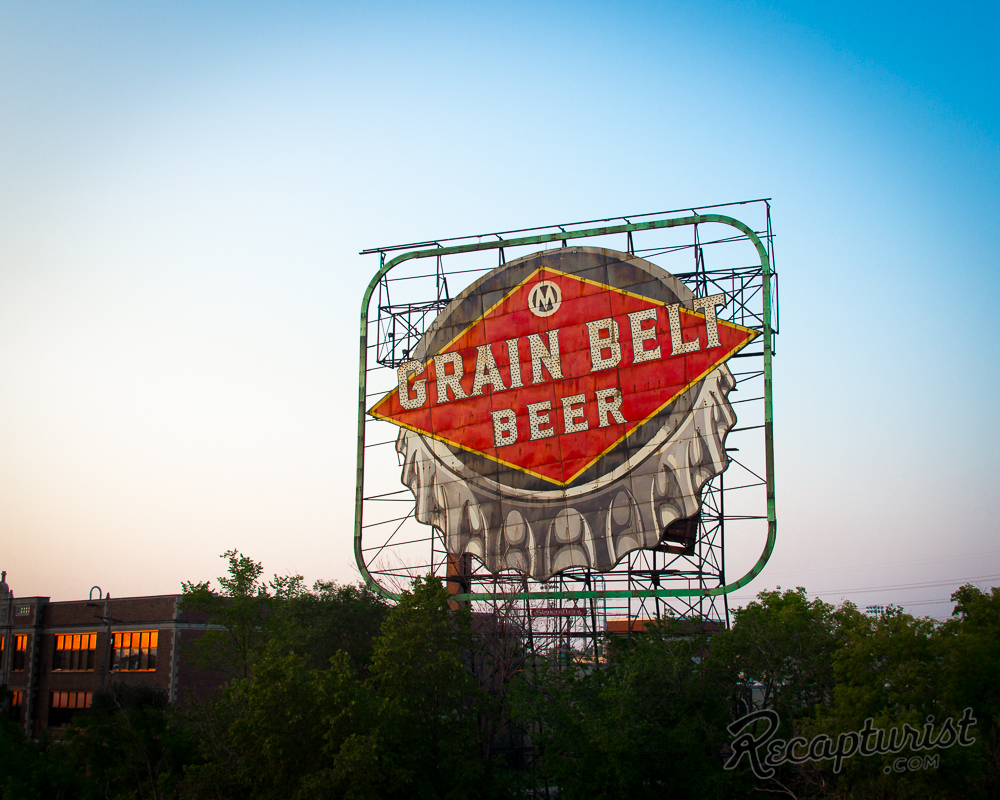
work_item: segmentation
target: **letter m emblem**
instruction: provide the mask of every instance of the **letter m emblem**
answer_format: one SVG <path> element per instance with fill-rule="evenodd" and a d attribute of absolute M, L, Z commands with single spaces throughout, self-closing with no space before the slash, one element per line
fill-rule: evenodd
<path fill-rule="evenodd" d="M 547 317 L 555 313 L 561 305 L 561 290 L 556 282 L 548 281 L 542 281 L 535 285 L 530 292 L 528 298 L 528 306 L 533 314 L 540 317 Z"/>

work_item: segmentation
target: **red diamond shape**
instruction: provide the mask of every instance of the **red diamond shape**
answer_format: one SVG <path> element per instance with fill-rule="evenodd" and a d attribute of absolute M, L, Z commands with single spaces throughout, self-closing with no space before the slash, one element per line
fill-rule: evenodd
<path fill-rule="evenodd" d="M 707 317 L 680 308 L 681 339 L 685 342 L 699 341 L 699 350 L 673 355 L 668 306 L 658 301 L 543 266 L 529 276 L 443 348 L 438 355 L 458 352 L 465 374 L 459 381 L 466 398 L 456 398 L 446 386 L 447 402 L 439 403 L 434 359 L 428 360 L 420 372 L 409 375 L 407 386 L 411 404 L 419 396 L 415 383 L 423 379 L 426 398 L 420 408 L 408 409 L 401 405 L 398 388 L 388 393 L 368 412 L 372 415 L 565 487 L 636 429 L 756 337 L 756 330 L 717 320 L 718 346 L 709 347 Z M 537 333 L 546 346 L 552 329 L 557 329 L 562 378 L 556 378 L 542 365 L 539 382 L 533 383 L 533 366 L 528 336 Z M 606 327 L 590 332 L 587 323 L 610 318 L 617 323 L 620 361 L 616 367 L 596 369 L 590 341 L 600 335 L 609 344 L 610 330 Z M 529 294 L 542 280 L 558 284 L 562 302 L 550 316 L 538 316 L 529 309 Z M 472 393 L 480 345 L 488 345 L 504 389 L 487 384 L 477 396 Z M 660 350 L 660 356 L 636 363 L 630 314 L 652 308 L 656 318 L 639 322 L 641 329 L 655 329 L 655 337 L 639 342 L 644 351 Z M 512 411 L 516 422 L 516 441 L 498 446 L 494 418 L 496 414 L 508 421 Z M 516 338 L 522 386 L 513 388 L 507 341 Z M 609 388 L 621 391 L 617 414 L 607 409 Z M 583 403 L 571 403 L 568 415 L 562 399 L 583 394 Z M 613 362 L 614 351 L 605 345 L 598 355 Z M 604 389 L 606 402 L 602 414 L 597 394 Z M 529 405 L 534 407 L 536 430 L 531 430 Z M 508 422 L 502 433 L 510 437 L 514 430 Z M 586 423 L 585 431 L 572 428 Z"/>

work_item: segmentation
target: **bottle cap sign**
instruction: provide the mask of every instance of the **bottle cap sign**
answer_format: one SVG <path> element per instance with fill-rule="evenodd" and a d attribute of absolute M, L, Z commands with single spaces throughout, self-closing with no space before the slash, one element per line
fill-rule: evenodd
<path fill-rule="evenodd" d="M 607 571 L 631 548 L 657 546 L 668 526 L 698 514 L 702 486 L 726 467 L 724 440 L 736 417 L 726 397 L 735 384 L 724 363 L 758 336 L 755 330 L 718 318 L 727 301 L 723 293 L 696 298 L 683 283 L 642 258 L 599 248 L 575 247 L 537 253 L 498 267 L 455 298 L 432 323 L 409 360 L 397 368 L 398 383 L 368 413 L 402 428 L 396 448 L 404 458 L 403 479 L 417 497 L 417 520 L 440 528 L 453 555 L 471 551 L 493 571 L 513 568 L 543 580 L 572 565 Z"/>

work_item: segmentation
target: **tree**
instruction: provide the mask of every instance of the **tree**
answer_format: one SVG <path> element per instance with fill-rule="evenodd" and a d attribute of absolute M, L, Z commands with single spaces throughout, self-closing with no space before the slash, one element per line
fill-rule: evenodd
<path fill-rule="evenodd" d="M 418 578 L 389 614 L 374 645 L 371 668 L 362 693 L 356 693 L 338 715 L 329 717 L 328 750 L 335 764 L 320 777 L 320 784 L 330 786 L 347 798 L 448 798 L 487 798 L 500 791 L 494 766 L 484 758 L 479 745 L 478 724 L 484 696 L 470 672 L 471 620 L 467 607 L 453 612 L 449 607 L 450 596 L 437 577 Z"/>
<path fill-rule="evenodd" d="M 324 670 L 310 669 L 306 658 L 283 650 L 277 642 L 271 642 L 255 666 L 252 676 L 231 681 L 212 703 L 206 721 L 200 725 L 203 763 L 188 770 L 188 789 L 213 796 L 251 798 L 255 800 L 295 800 L 326 796 L 315 791 L 315 776 L 330 767 L 328 719 L 340 715 L 353 698 L 360 694 L 359 679 L 344 651 L 338 652 Z"/>
<path fill-rule="evenodd" d="M 878 618 L 854 613 L 842 621 L 839 645 L 832 654 L 834 685 L 829 701 L 796 721 L 796 732 L 807 738 L 824 734 L 835 740 L 842 733 L 862 730 L 866 719 L 871 718 L 873 727 L 887 730 L 907 724 L 920 729 L 929 714 L 940 715 L 940 663 L 935 654 L 935 639 L 938 627 L 934 620 L 907 615 L 898 607 L 891 606 Z M 828 793 L 840 792 L 850 797 L 881 797 L 912 798 L 949 796 L 940 794 L 950 781 L 942 771 L 893 773 L 890 764 L 897 755 L 885 756 L 856 756 L 845 761 L 839 775 L 834 775 L 830 762 L 812 763 L 789 771 L 795 774 L 788 782 L 799 788 L 823 786 Z"/>
<path fill-rule="evenodd" d="M 340 650 L 346 654 L 351 669 L 360 672 L 367 670 L 372 656 L 373 643 L 389 611 L 388 604 L 364 585 L 340 585 L 331 581 L 317 581 L 310 591 L 301 590 L 289 595 L 274 608 L 274 631 L 284 648 L 305 657 L 309 666 L 318 669 L 328 666 L 331 658 Z M 279 583 L 277 577 L 272 585 Z"/>
<path fill-rule="evenodd" d="M 831 654 L 833 685 L 829 700 L 814 705 L 810 714 L 802 710 L 792 722 L 796 733 L 807 738 L 824 734 L 834 740 L 842 733 L 862 730 L 868 719 L 872 728 L 895 732 L 885 739 L 900 741 L 902 749 L 887 755 L 856 756 L 844 762 L 841 773 L 833 774 L 831 762 L 811 763 L 781 770 L 784 782 L 800 795 L 837 796 L 856 798 L 964 798 L 997 796 L 997 682 L 1000 678 L 1000 591 L 990 596 L 968 585 L 955 593 L 956 609 L 953 619 L 943 625 L 930 618 L 914 617 L 893 606 L 877 617 L 865 616 L 845 606 L 836 613 L 837 643 Z M 891 764 L 927 753 L 904 744 L 901 735 L 905 725 L 917 732 L 936 723 L 938 733 L 946 720 L 958 720 L 968 706 L 980 723 L 973 733 L 979 738 L 973 747 L 952 746 L 936 751 L 937 765 L 931 769 L 896 771 Z"/>
<path fill-rule="evenodd" d="M 204 634 L 193 643 L 197 661 L 230 679 L 250 677 L 252 670 L 270 642 L 277 642 L 280 649 L 303 656 L 312 668 L 324 668 L 336 651 L 343 650 L 355 670 L 365 669 L 371 656 L 373 641 L 388 611 L 386 603 L 365 586 L 343 586 L 331 581 L 316 581 L 310 591 L 304 587 L 302 575 L 276 576 L 269 582 L 262 580 L 263 566 L 235 549 L 222 554 L 228 563 L 227 575 L 218 578 L 219 590 L 213 590 L 209 582 L 183 582 L 185 609 L 200 612 L 219 627 Z"/>
<path fill-rule="evenodd" d="M 336 798 L 479 798 L 494 795 L 495 775 L 480 753 L 477 728 L 482 695 L 469 669 L 470 631 L 468 611 L 453 612 L 448 608 L 450 597 L 437 579 L 418 580 L 386 617 L 374 642 L 365 641 L 363 624 L 353 628 L 351 621 L 371 622 L 381 607 L 361 591 L 343 592 L 335 588 L 309 602 L 289 606 L 295 612 L 275 611 L 282 621 L 270 630 L 283 631 L 291 618 L 303 641 L 318 641 L 332 630 L 336 635 L 328 648 L 339 642 L 356 650 L 354 657 L 339 648 L 323 667 L 312 667 L 313 657 L 288 648 L 289 637 L 275 634 L 246 677 L 232 679 L 214 701 L 189 713 L 199 732 L 203 763 L 189 769 L 188 790 L 196 795 L 273 800 Z M 334 625 L 333 614 L 315 613 L 326 604 L 354 609 Z M 370 663 L 356 666 L 367 649 L 371 651 Z"/>
<path fill-rule="evenodd" d="M 937 656 L 942 662 L 942 695 L 945 706 L 955 714 L 967 707 L 972 707 L 978 722 L 974 731 L 978 743 L 968 751 L 967 762 L 960 766 L 968 771 L 969 782 L 977 786 L 983 797 L 1000 798 L 1000 587 L 994 587 L 987 593 L 972 585 L 964 585 L 950 597 L 956 604 L 952 618 L 943 625 L 940 633 Z"/>
<path fill-rule="evenodd" d="M 189 706 L 185 712 L 186 723 L 197 737 L 201 762 L 188 770 L 188 788 L 196 793 L 257 798 L 313 797 L 315 793 L 304 788 L 315 773 L 330 766 L 325 719 L 338 716 L 345 689 L 357 690 L 369 668 L 374 640 L 388 612 L 387 604 L 364 586 L 341 586 L 333 582 L 317 581 L 309 592 L 298 575 L 275 577 L 265 584 L 260 564 L 234 550 L 223 554 L 228 561 L 228 575 L 218 579 L 220 591 L 214 593 L 208 583 L 185 583 L 185 603 L 203 612 L 221 628 L 208 633 L 196 643 L 202 662 L 223 672 L 229 679 L 216 696 Z"/>
<path fill-rule="evenodd" d="M 0 716 L 0 797 L 4 800 L 74 800 L 80 796 L 81 782 L 77 767 L 64 748 L 47 736 L 38 741 L 27 739 L 22 726 Z"/>
<path fill-rule="evenodd" d="M 113 682 L 106 691 L 97 694 L 90 709 L 75 719 L 68 736 L 70 753 L 75 762 L 84 766 L 93 797 L 106 798 L 133 798 L 156 800 L 171 796 L 182 776 L 185 763 L 189 763 L 194 755 L 193 744 L 187 731 L 173 721 L 167 693 L 149 685 Z"/>
<path fill-rule="evenodd" d="M 788 719 L 812 713 L 813 709 L 830 701 L 834 685 L 833 656 L 841 642 L 841 629 L 847 622 L 861 616 L 851 604 L 845 604 L 839 609 L 818 599 L 809 601 L 804 587 L 781 592 L 779 588 L 760 592 L 756 600 L 735 611 L 733 627 L 713 637 L 711 658 L 729 672 L 728 681 L 734 695 L 735 707 L 743 711 L 758 707 L 772 708 Z"/>
<path fill-rule="evenodd" d="M 217 578 L 221 590 L 213 591 L 208 581 L 195 583 L 183 582 L 183 604 L 184 610 L 200 612 L 222 628 L 206 631 L 193 645 L 196 660 L 206 667 L 230 678 L 248 678 L 269 636 L 268 624 L 271 617 L 272 594 L 260 577 L 263 571 L 261 564 L 233 549 L 222 554 L 228 561 L 227 575 Z M 286 593 L 293 593 L 301 582 L 299 575 L 280 584 Z"/>
<path fill-rule="evenodd" d="M 559 798 L 606 798 L 735 797 L 742 791 L 743 778 L 722 771 L 720 754 L 729 720 L 724 674 L 707 657 L 708 637 L 692 631 L 691 626 L 665 619 L 660 625 L 649 626 L 646 632 L 629 639 L 609 637 L 604 646 L 608 662 L 595 668 L 541 661 L 541 668 L 528 678 L 522 689 L 521 713 L 538 721 L 535 737 L 543 783 L 559 786 Z"/>

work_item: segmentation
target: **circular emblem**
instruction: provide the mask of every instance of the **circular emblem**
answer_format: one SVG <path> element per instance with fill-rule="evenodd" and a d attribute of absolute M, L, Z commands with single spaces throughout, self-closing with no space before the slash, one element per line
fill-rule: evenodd
<path fill-rule="evenodd" d="M 535 316 L 544 318 L 553 315 L 559 310 L 562 300 L 562 295 L 559 285 L 551 281 L 541 281 L 534 286 L 528 296 L 528 307 Z"/>

